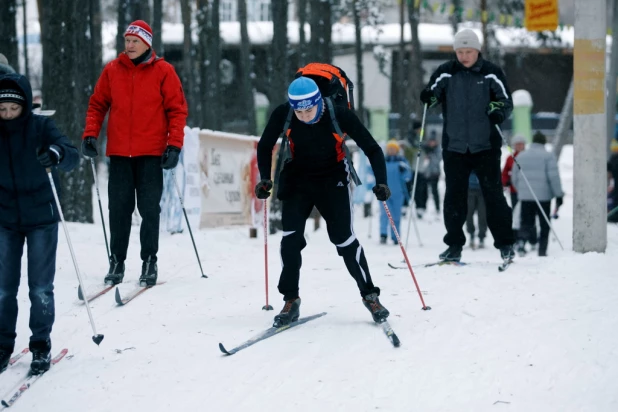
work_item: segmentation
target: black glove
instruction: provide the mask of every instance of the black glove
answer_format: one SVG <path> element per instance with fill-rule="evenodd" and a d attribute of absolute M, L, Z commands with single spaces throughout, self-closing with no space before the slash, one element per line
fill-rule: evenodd
<path fill-rule="evenodd" d="M 168 146 L 162 156 L 161 161 L 161 167 L 166 170 L 172 169 L 176 167 L 178 163 L 181 150 L 177 147 L 173 146 Z"/>
<path fill-rule="evenodd" d="M 420 99 L 422 103 L 426 104 L 430 107 L 431 107 L 435 106 L 438 102 L 437 98 L 434 93 L 431 89 L 425 89 L 421 92 L 420 96 Z"/>
<path fill-rule="evenodd" d="M 270 190 L 271 190 L 273 186 L 273 182 L 271 180 L 267 179 L 261 179 L 256 185 L 254 190 L 257 198 L 260 199 L 267 199 L 270 195 Z"/>
<path fill-rule="evenodd" d="M 59 146 L 55 145 L 50 145 L 52 146 L 39 148 L 37 152 L 37 158 L 40 163 L 43 167 L 48 168 L 58 165 L 62 159 L 64 153 L 63 149 Z"/>
<path fill-rule="evenodd" d="M 375 186 L 374 186 L 372 190 L 376 197 L 378 201 L 385 201 L 389 199 L 391 195 L 391 192 L 389 188 L 386 184 L 379 184 Z"/>
<path fill-rule="evenodd" d="M 501 124 L 505 120 L 503 111 L 504 103 L 500 102 L 491 102 L 487 109 L 487 114 L 492 124 Z"/>
<path fill-rule="evenodd" d="M 556 200 L 556 207 L 559 208 L 562 206 L 563 202 L 563 197 L 557 197 Z"/>
<path fill-rule="evenodd" d="M 88 136 L 82 142 L 81 148 L 83 156 L 89 158 L 94 158 L 98 156 L 98 151 L 96 145 L 96 141 L 97 141 L 96 137 Z"/>

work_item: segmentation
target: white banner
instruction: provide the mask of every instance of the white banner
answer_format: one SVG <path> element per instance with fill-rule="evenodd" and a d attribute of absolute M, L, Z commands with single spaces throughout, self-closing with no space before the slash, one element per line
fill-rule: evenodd
<path fill-rule="evenodd" d="M 201 179 L 201 212 L 200 227 L 209 227 L 236 224 L 251 224 L 251 208 L 254 183 L 252 177 L 252 159 L 255 155 L 255 145 L 258 138 L 207 130 L 201 130 L 200 135 L 199 164 Z"/>

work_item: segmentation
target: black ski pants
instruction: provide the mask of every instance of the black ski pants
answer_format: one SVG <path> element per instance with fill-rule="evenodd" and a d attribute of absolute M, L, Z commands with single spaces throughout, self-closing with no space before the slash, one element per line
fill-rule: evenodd
<path fill-rule="evenodd" d="M 515 243 L 512 228 L 512 212 L 504 196 L 501 181 L 500 150 L 488 150 L 476 153 L 458 153 L 446 150 L 443 154 L 446 188 L 444 204 L 444 219 L 447 232 L 443 241 L 449 246 L 456 246 L 463 247 L 466 240 L 463 228 L 467 216 L 468 196 L 468 183 L 470 172 L 474 171 L 478 177 L 486 207 L 487 224 L 494 238 L 494 247 L 499 248 Z"/>
<path fill-rule="evenodd" d="M 527 241 L 531 244 L 536 244 L 537 236 L 536 219 L 538 218 L 540 225 L 540 235 L 538 238 L 538 251 L 540 255 L 545 255 L 547 251 L 550 228 L 547 222 L 540 211 L 535 201 L 521 201 L 521 221 L 519 235 L 519 240 Z M 541 206 L 546 216 L 550 216 L 551 201 L 540 201 Z"/>
<path fill-rule="evenodd" d="M 417 192 L 415 195 L 415 201 L 417 209 L 426 209 L 427 203 L 429 196 L 429 191 L 431 193 L 437 213 L 441 211 L 440 202 L 440 198 L 438 188 L 439 176 L 426 177 L 419 173 L 419 177 L 417 181 Z"/>
<path fill-rule="evenodd" d="M 110 156 L 108 189 L 109 203 L 110 244 L 111 253 L 123 262 L 126 258 L 131 230 L 132 217 L 135 207 L 137 197 L 137 206 L 142 219 L 140 230 L 141 259 L 145 261 L 150 257 L 155 261 L 158 250 L 160 215 L 160 204 L 163 188 L 163 175 L 160 156 L 140 156 L 134 157 Z"/>
<path fill-rule="evenodd" d="M 467 203 L 468 210 L 466 222 L 467 231 L 472 239 L 475 233 L 474 214 L 477 213 L 478 233 L 478 239 L 484 239 L 486 234 L 487 228 L 486 208 L 484 199 L 480 190 L 475 189 L 473 190 L 469 190 L 468 197 L 468 205 Z"/>
<path fill-rule="evenodd" d="M 349 272 L 356 282 L 362 297 L 374 293 L 380 294 L 380 290 L 373 285 L 364 251 L 353 231 L 353 205 L 351 201 L 350 188 L 346 182 L 328 181 L 304 182 L 302 186 L 296 186 L 288 198 L 282 201 L 282 215 L 283 237 L 281 242 L 280 251 L 283 266 L 277 290 L 283 295 L 283 300 L 290 300 L 299 297 L 299 286 L 300 270 L 302 263 L 301 251 L 307 244 L 304 236 L 305 224 L 315 206 L 325 220 L 330 241 L 336 246 L 338 254 L 342 257 Z"/>

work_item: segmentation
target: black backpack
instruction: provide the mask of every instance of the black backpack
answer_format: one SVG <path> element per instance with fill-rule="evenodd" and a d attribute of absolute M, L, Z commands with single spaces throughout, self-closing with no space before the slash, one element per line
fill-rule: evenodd
<path fill-rule="evenodd" d="M 336 66 L 324 63 L 310 63 L 296 71 L 295 78 L 304 77 L 310 78 L 316 82 L 330 115 L 334 131 L 333 135 L 338 140 L 342 142 L 342 147 L 349 165 L 352 180 L 358 187 L 362 184 L 355 169 L 352 164 L 350 154 L 348 149 L 344 142 L 347 136 L 342 131 L 335 116 L 334 106 L 341 106 L 354 110 L 353 89 L 353 84 L 342 69 Z M 290 107 L 282 132 L 282 141 L 278 155 L 275 173 L 274 184 L 277 185 L 279 181 L 279 175 L 282 167 L 286 160 L 292 157 L 289 147 L 288 138 L 291 131 L 290 125 L 294 111 Z"/>

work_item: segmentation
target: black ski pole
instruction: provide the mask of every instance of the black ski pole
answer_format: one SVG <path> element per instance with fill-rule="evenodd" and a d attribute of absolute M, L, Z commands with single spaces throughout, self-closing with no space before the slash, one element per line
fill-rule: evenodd
<path fill-rule="evenodd" d="M 183 196 L 182 195 L 178 184 L 176 178 L 175 173 L 172 169 L 171 171 L 174 182 L 180 201 L 183 212 L 192 242 L 197 259 L 200 269 L 202 278 L 209 278 L 204 273 L 201 262 L 196 245 L 189 221 L 184 204 Z"/>
<path fill-rule="evenodd" d="M 93 332 L 92 340 L 98 345 L 99 345 L 105 336 L 101 334 L 97 334 L 95 324 L 88 301 L 86 290 L 83 283 L 75 255 L 70 238 L 69 233 L 63 214 L 56 188 L 50 168 L 46 169 L 60 218 L 65 234 L 76 272 L 79 284 L 83 294 L 85 304 Z"/>
<path fill-rule="evenodd" d="M 94 159 L 90 157 L 90 161 L 94 179 L 95 186 L 98 202 L 101 218 L 102 227 L 104 236 L 107 253 L 108 261 L 110 261 L 111 257 L 110 252 L 107 235 L 106 233 L 104 216 L 102 206 L 100 194 L 99 190 L 97 174 Z"/>

